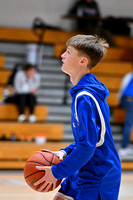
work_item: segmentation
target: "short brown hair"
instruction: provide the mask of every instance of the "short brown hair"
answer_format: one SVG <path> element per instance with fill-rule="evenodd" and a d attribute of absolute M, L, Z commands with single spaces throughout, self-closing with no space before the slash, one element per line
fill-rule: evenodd
<path fill-rule="evenodd" d="M 110 46 L 109 45 L 106 41 L 106 40 L 95 35 L 96 36 L 90 35 L 78 35 L 74 36 L 67 41 L 66 45 L 69 46 L 69 45 L 74 47 L 74 48 L 78 50 L 80 55 L 85 55 L 89 57 L 90 58 L 90 62 L 88 67 L 91 69 L 92 68 L 96 66 L 104 56 L 105 55 L 107 50 L 105 49 Z"/>

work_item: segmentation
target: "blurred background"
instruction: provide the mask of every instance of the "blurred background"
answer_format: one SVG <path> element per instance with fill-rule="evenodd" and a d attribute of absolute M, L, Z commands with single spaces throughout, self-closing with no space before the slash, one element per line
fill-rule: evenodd
<path fill-rule="evenodd" d="M 49 1 L 45 0 L 41 0 L 35 1 L 36 0 L 28 1 L 24 0 L 22 1 L 18 0 L 13 0 L 11 1 L 7 0 L 5 1 L 1 1 L 0 14 L 0 22 L 1 26 L 16 27 L 30 28 L 33 20 L 36 16 L 41 18 L 47 23 L 54 26 L 58 26 L 66 30 L 73 30 L 73 25 L 71 21 L 62 19 L 62 16 L 68 13 L 68 12 L 72 6 L 78 0 L 56 0 L 56 2 L 53 0 Z M 115 17 L 133 17 L 132 15 L 132 11 L 133 5 L 132 0 L 126 0 L 128 1 L 121 0 L 117 0 L 117 1 L 113 0 L 111 1 L 101 0 L 97 0 L 101 14 L 104 17 L 110 16 Z"/>
<path fill-rule="evenodd" d="M 23 170 L 26 160 L 36 151 L 42 148 L 54 150 L 58 150 L 73 142 L 73 138 L 70 121 L 71 119 L 71 98 L 68 92 L 71 86 L 68 76 L 61 72 L 61 61 L 60 56 L 65 51 L 66 45 L 66 41 L 71 37 L 77 34 L 96 34 L 100 36 L 105 37 L 110 45 L 106 56 L 98 66 L 92 70 L 96 77 L 108 87 L 110 94 L 107 100 L 110 108 L 110 122 L 115 145 L 121 159 L 122 171 L 122 181 L 120 195 L 120 200 L 129 200 L 133 199 L 132 185 L 133 179 L 133 102 L 133 90 L 131 90 L 131 95 L 126 96 L 131 107 L 129 115 L 127 108 L 121 105 L 120 95 L 122 96 L 124 76 L 132 74 L 133 68 L 133 4 L 132 0 L 114 0 L 110 1 L 102 0 L 96 0 L 97 7 L 86 8 L 83 6 L 77 6 L 78 0 L 31 0 L 0 0 L 0 199 L 5 200 L 9 199 L 14 200 L 25 196 L 29 200 L 30 198 L 35 199 L 40 198 L 52 199 L 52 195 L 56 192 L 44 197 L 41 193 L 39 197 L 34 191 L 28 190 L 23 177 Z M 24 78 L 28 72 L 30 79 L 18 88 L 19 83 L 16 81 Z M 24 91 L 27 91 L 22 104 L 20 104 L 20 93 L 23 97 Z M 128 82 L 133 89 L 133 78 L 128 78 Z M 129 127 L 125 129 L 127 116 L 130 123 Z M 30 65 L 30 68 L 25 70 L 26 64 Z M 32 103 L 29 99 L 30 94 L 32 97 Z M 124 130 L 126 133 L 126 140 L 124 137 Z M 123 145 L 123 140 L 128 142 Z"/>

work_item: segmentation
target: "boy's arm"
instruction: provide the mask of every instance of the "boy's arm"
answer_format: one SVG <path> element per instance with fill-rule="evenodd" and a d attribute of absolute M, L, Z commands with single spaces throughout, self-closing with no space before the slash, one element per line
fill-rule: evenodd
<path fill-rule="evenodd" d="M 64 149 L 60 149 L 60 151 L 53 151 L 46 149 L 41 149 L 41 151 L 51 153 L 56 155 L 61 161 L 65 158 L 66 158 L 67 155 L 69 155 L 75 146 L 75 143 L 73 143 L 71 144 L 65 148 Z"/>
<path fill-rule="evenodd" d="M 100 128 L 96 123 L 96 112 L 97 114 L 95 103 L 90 98 L 90 97 L 85 98 L 87 97 L 82 96 L 78 101 L 78 108 L 79 128 L 79 138 L 77 144 L 76 144 L 71 152 L 63 161 L 56 165 L 52 167 L 52 171 L 55 178 L 60 179 L 70 176 L 86 164 L 92 157 L 94 153 L 96 146 L 97 141 L 98 143 L 98 135 Z"/>
<path fill-rule="evenodd" d="M 68 156 L 70 153 L 71 153 L 75 146 L 76 145 L 75 142 L 71 144 L 70 145 L 63 149 L 59 149 L 62 151 L 65 151 Z"/>

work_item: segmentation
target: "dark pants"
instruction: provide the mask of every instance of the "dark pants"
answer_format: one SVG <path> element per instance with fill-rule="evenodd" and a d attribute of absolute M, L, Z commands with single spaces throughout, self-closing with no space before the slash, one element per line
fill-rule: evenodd
<path fill-rule="evenodd" d="M 24 113 L 26 106 L 30 109 L 29 110 L 30 114 L 33 114 L 34 112 L 34 108 L 36 104 L 36 99 L 35 95 L 34 95 L 30 93 L 26 94 L 17 94 L 13 96 L 6 99 L 5 102 L 6 103 L 13 103 L 17 104 L 19 110 L 19 114 L 24 114 Z"/>

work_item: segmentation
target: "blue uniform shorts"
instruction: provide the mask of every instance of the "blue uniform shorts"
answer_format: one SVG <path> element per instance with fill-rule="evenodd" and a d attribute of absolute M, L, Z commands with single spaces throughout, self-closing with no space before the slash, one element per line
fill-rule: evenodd
<path fill-rule="evenodd" d="M 94 184 L 90 184 L 90 186 L 84 187 L 76 187 L 76 185 L 73 185 L 72 180 L 68 178 L 67 178 L 62 182 L 61 187 L 59 191 L 61 193 L 68 196 L 73 197 L 74 200 L 109 200 L 118 200 L 119 188 L 120 184 L 120 180 L 119 176 L 114 176 L 115 180 L 113 182 L 108 179 L 105 180 L 99 184 L 100 183 Z"/>

